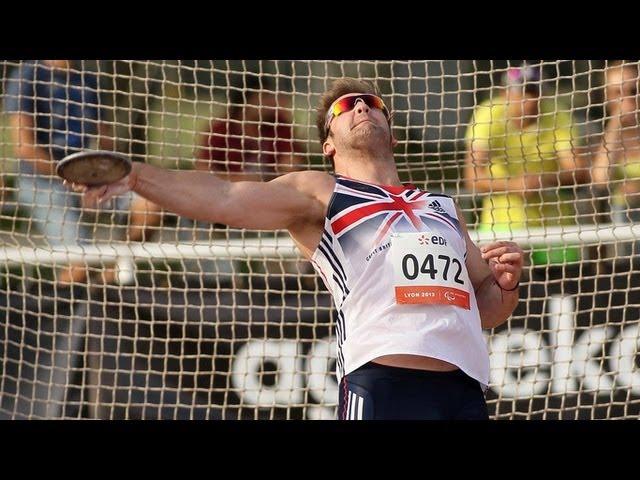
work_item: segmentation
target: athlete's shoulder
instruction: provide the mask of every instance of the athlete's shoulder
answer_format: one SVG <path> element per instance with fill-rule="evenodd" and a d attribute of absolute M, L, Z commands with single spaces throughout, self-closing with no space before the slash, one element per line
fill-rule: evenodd
<path fill-rule="evenodd" d="M 310 170 L 291 172 L 281 176 L 275 180 L 284 183 L 301 191 L 309 192 L 332 191 L 335 186 L 335 177 L 325 172 Z"/>
<path fill-rule="evenodd" d="M 309 205 L 313 205 L 318 218 L 324 218 L 327 208 L 329 204 L 335 188 L 335 177 L 324 172 L 307 170 L 309 171 L 303 171 L 291 172 L 281 176 L 272 181 L 284 186 L 285 188 L 294 192 L 299 196 L 300 201 L 310 201 Z"/>
<path fill-rule="evenodd" d="M 310 258 L 319 241 L 327 210 L 335 185 L 335 178 L 325 172 L 308 170 L 288 173 L 272 181 L 280 182 L 288 189 L 295 191 L 295 198 L 299 199 L 297 203 L 302 212 L 302 216 L 297 216 L 297 220 L 288 227 L 292 236 L 305 255 Z"/>

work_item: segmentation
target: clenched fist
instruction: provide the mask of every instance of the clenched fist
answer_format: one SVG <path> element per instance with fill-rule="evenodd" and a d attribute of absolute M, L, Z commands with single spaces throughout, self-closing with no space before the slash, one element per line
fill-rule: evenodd
<path fill-rule="evenodd" d="M 496 241 L 481 247 L 482 258 L 487 261 L 498 284 L 503 290 L 511 290 L 515 289 L 519 282 L 522 271 L 524 254 L 523 250 L 516 243 L 509 241 Z"/>

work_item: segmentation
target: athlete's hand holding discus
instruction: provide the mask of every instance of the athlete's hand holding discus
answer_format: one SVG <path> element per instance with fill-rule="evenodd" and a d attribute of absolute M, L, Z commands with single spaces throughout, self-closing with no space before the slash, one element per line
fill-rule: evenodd
<path fill-rule="evenodd" d="M 134 171 L 123 178 L 119 180 L 109 184 L 93 186 L 81 183 L 71 182 L 65 179 L 64 184 L 68 186 L 75 191 L 83 194 L 83 202 L 89 204 L 98 205 L 106 201 L 115 196 L 121 195 L 133 190 L 136 178 Z"/>
<path fill-rule="evenodd" d="M 60 161 L 56 169 L 57 174 L 64 179 L 64 184 L 70 186 L 74 191 L 83 193 L 83 205 L 95 205 L 103 202 L 114 196 L 126 193 L 134 188 L 136 176 L 132 163 L 128 157 L 117 152 L 105 151 L 86 151 L 69 155 Z"/>
<path fill-rule="evenodd" d="M 487 261 L 490 268 L 499 287 L 505 291 L 514 291 L 518 288 L 522 271 L 524 254 L 520 246 L 513 242 L 507 241 L 498 241 L 487 244 L 481 247 L 482 258 Z"/>

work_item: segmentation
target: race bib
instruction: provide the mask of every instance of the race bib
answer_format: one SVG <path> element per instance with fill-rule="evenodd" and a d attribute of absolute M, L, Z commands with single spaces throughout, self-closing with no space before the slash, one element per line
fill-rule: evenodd
<path fill-rule="evenodd" d="M 401 304 L 428 304 L 453 305 L 470 310 L 470 283 L 463 258 L 450 246 L 445 238 L 438 234 L 426 233 L 393 233 L 391 237 L 391 255 L 394 271 L 394 284 L 396 303 Z"/>

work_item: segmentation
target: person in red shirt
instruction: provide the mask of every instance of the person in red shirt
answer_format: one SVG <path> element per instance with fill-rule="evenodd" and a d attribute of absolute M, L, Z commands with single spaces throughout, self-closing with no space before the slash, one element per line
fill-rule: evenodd
<path fill-rule="evenodd" d="M 196 170 L 210 170 L 223 179 L 233 181 L 267 181 L 295 170 L 302 164 L 300 143 L 295 139 L 292 113 L 288 108 L 288 101 L 279 93 L 275 93 L 263 79 L 261 84 L 258 77 L 249 77 L 243 90 L 232 90 L 226 118 L 213 120 L 207 131 L 202 134 L 196 161 Z"/>
<path fill-rule="evenodd" d="M 284 174 L 300 169 L 302 162 L 300 154 L 303 150 L 300 142 L 295 139 L 294 122 L 287 97 L 281 92 L 276 92 L 273 83 L 267 78 L 250 75 L 246 77 L 242 88 L 231 88 L 226 116 L 223 118 L 213 119 L 206 130 L 202 132 L 197 151 L 196 170 L 210 171 L 220 178 L 233 182 L 242 181 L 252 181 L 263 182 L 272 180 Z M 303 284 L 313 282 L 312 268 L 307 262 L 296 262 L 292 264 L 268 261 L 263 264 L 259 262 L 250 268 L 254 271 L 261 271 L 277 286 L 283 273 L 304 274 Z M 215 270 L 223 277 L 246 269 L 237 261 L 225 262 L 218 258 Z M 226 231 L 226 238 L 238 238 L 245 235 L 234 232 Z M 235 277 L 236 285 L 244 285 L 243 277 Z"/>
<path fill-rule="evenodd" d="M 300 143 L 294 139 L 293 117 L 288 107 L 288 102 L 281 93 L 276 94 L 268 80 L 253 76 L 249 76 L 243 88 L 231 88 L 226 118 L 212 120 L 206 130 L 202 132 L 196 150 L 195 169 L 214 172 L 217 176 L 230 181 L 267 181 L 297 169 L 303 163 L 299 153 L 303 151 Z M 158 226 L 161 221 L 160 207 L 149 202 L 136 213 L 142 219 L 146 228 Z"/>

